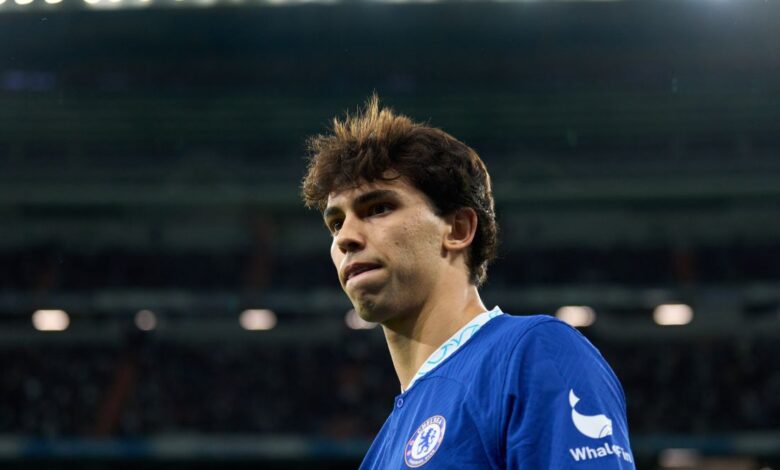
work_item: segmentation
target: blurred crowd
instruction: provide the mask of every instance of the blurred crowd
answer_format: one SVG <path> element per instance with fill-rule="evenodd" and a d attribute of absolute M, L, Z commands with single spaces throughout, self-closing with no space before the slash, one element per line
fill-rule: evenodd
<path fill-rule="evenodd" d="M 353 331 L 345 328 L 338 338 L 268 342 L 259 339 L 234 342 L 216 339 L 205 342 L 176 341 L 134 331 L 121 343 L 64 341 L 21 346 L 22 342 L 0 343 L 0 433 L 43 436 L 138 436 L 165 433 L 214 433 L 299 434 L 339 438 L 368 438 L 379 429 L 400 389 L 380 332 Z M 627 397 L 631 433 L 708 433 L 772 429 L 780 420 L 780 358 L 773 340 L 741 334 L 717 337 L 678 337 L 665 341 L 649 338 L 639 341 L 605 337 L 591 338 L 621 378 Z M 181 289 L 206 292 L 259 292 L 301 288 L 300 266 L 306 266 L 306 288 L 339 288 L 327 253 L 285 255 L 284 262 L 275 262 L 273 243 L 264 237 L 262 243 L 231 254 L 157 250 L 102 249 L 92 252 L 74 252 L 58 246 L 33 246 L 12 252 L 0 252 L 0 293 L 86 293 L 109 289 Z M 511 258 L 500 258 L 491 269 L 488 287 L 510 290 L 515 286 L 612 284 L 626 286 L 690 286 L 701 282 L 722 285 L 780 280 L 780 245 L 743 245 L 737 242 L 727 246 L 682 248 L 670 246 L 635 247 L 512 249 Z M 6 320 L 22 321 L 19 315 L 8 315 Z"/>
<path fill-rule="evenodd" d="M 337 287 L 335 272 L 326 249 L 316 253 L 284 254 L 284 262 L 275 262 L 273 246 L 264 245 L 230 253 L 214 253 L 156 250 L 105 249 L 82 253 L 70 251 L 51 245 L 0 253 L 0 287 L 7 289 L 90 290 L 105 288 L 172 288 L 227 289 L 300 288 L 302 284 L 299 266 L 306 265 L 306 287 Z M 725 246 L 685 248 L 670 246 L 646 247 L 624 246 L 512 249 L 511 254 L 503 255 L 490 268 L 490 285 L 522 286 L 535 283 L 615 282 L 624 285 L 642 286 L 665 285 L 681 282 L 742 282 L 780 279 L 780 244 L 744 245 L 736 242 Z"/>
<path fill-rule="evenodd" d="M 299 434 L 340 439 L 370 437 L 379 429 L 400 389 L 380 333 L 376 331 L 347 331 L 333 342 L 310 344 L 292 341 L 280 344 L 211 342 L 196 344 L 162 342 L 149 335 L 128 340 L 122 347 L 65 344 L 29 347 L 1 346 L 0 358 L 4 370 L 0 380 L 0 433 L 35 436 L 137 436 L 164 433 L 210 433 Z M 622 381 L 627 398 L 629 422 L 632 434 L 665 433 L 711 433 L 768 430 L 780 422 L 780 362 L 775 343 L 768 339 L 717 338 L 690 340 L 618 343 L 593 339 Z"/>
<path fill-rule="evenodd" d="M 780 421 L 780 362 L 776 340 L 772 338 L 752 339 L 680 339 L 673 341 L 642 342 L 627 344 L 597 343 L 622 382 L 627 399 L 629 421 L 632 431 L 644 433 L 683 433 L 698 434 L 775 429 Z"/>

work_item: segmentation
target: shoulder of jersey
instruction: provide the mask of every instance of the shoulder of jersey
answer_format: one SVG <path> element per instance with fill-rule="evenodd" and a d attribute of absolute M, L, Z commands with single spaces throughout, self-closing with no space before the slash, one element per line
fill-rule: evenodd
<path fill-rule="evenodd" d="M 539 325 L 547 323 L 551 324 L 559 324 L 568 326 L 567 324 L 552 316 L 548 315 L 539 315 L 517 316 L 506 314 L 495 319 L 502 321 L 497 329 L 499 334 L 509 334 L 514 336 L 518 334 L 522 334 L 530 330 Z"/>
<path fill-rule="evenodd" d="M 505 344 L 510 347 L 527 334 L 534 334 L 535 331 L 543 331 L 535 327 L 546 324 L 553 325 L 557 324 L 568 325 L 554 317 L 547 315 L 514 316 L 509 314 L 504 314 L 494 319 L 494 327 L 489 329 L 490 332 L 485 336 L 489 337 L 488 341 L 495 344 Z"/>

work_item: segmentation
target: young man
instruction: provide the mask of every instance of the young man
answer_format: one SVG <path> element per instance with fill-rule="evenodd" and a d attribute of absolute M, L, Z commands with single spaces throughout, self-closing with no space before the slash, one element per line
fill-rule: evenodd
<path fill-rule="evenodd" d="M 498 308 L 486 309 L 477 289 L 485 279 L 487 266 L 496 254 L 497 232 L 490 179 L 484 163 L 472 149 L 441 130 L 412 122 L 409 118 L 380 107 L 375 96 L 359 115 L 334 120 L 332 133 L 311 138 L 308 172 L 303 182 L 303 196 L 307 206 L 320 209 L 332 237 L 331 254 L 342 287 L 363 319 L 382 324 L 392 361 L 402 387 L 391 413 L 365 457 L 361 469 L 391 470 L 423 467 L 429 469 L 618 469 L 635 468 L 629 445 L 623 388 L 598 351 L 576 330 L 549 316 L 512 317 Z"/>

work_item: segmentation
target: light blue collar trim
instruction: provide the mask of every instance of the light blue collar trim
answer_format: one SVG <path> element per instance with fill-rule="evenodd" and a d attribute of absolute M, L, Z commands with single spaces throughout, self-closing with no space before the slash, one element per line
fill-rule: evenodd
<path fill-rule="evenodd" d="M 504 314 L 497 305 L 492 310 L 484 312 L 473 319 L 440 346 L 437 350 L 433 352 L 423 364 L 404 391 L 408 390 L 413 386 L 415 382 L 421 378 L 449 357 L 457 350 L 470 340 L 477 331 L 495 317 Z"/>

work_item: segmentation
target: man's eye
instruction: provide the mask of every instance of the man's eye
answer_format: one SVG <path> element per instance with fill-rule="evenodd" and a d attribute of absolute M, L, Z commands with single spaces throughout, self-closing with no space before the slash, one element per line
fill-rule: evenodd
<path fill-rule="evenodd" d="M 377 215 L 386 212 L 390 211 L 392 208 L 389 204 L 375 204 L 370 207 L 368 211 L 369 215 Z"/>
<path fill-rule="evenodd" d="M 328 225 L 329 230 L 333 233 L 337 233 L 340 229 L 342 225 L 342 221 L 334 221 Z"/>

